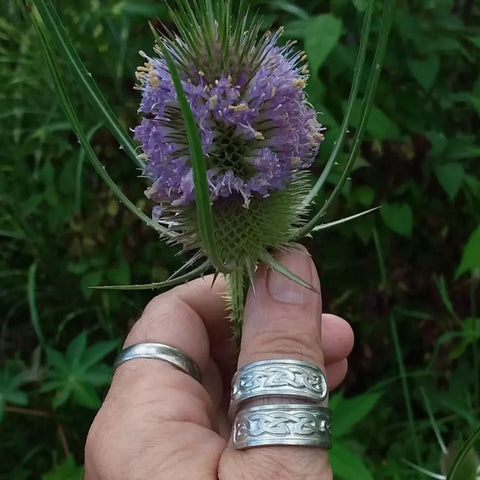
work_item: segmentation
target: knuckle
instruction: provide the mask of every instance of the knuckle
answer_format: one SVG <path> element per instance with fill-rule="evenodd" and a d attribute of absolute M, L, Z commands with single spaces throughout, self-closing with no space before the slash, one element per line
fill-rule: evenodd
<path fill-rule="evenodd" d="M 251 354 L 257 357 L 269 358 L 273 355 L 280 355 L 290 358 L 297 358 L 301 360 L 311 361 L 315 363 L 323 362 L 323 357 L 320 346 L 320 340 L 318 335 L 312 335 L 312 332 L 305 332 L 299 331 L 292 333 L 292 330 L 279 329 L 271 331 L 259 332 L 252 341 L 251 346 Z"/>

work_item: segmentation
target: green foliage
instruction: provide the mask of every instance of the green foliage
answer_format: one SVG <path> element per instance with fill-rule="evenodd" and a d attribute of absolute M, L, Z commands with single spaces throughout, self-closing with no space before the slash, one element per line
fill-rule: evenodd
<path fill-rule="evenodd" d="M 48 368 L 47 379 L 40 388 L 41 393 L 55 392 L 52 402 L 52 407 L 57 408 L 63 405 L 72 397 L 77 404 L 89 408 L 98 409 L 101 403 L 99 396 L 96 392 L 95 387 L 103 387 L 110 383 L 112 372 L 110 365 L 99 362 L 119 345 L 116 341 L 109 341 L 99 342 L 87 348 L 87 335 L 84 330 L 69 344 L 65 354 L 47 347 L 47 364 Z"/>
<path fill-rule="evenodd" d="M 474 469 L 479 454 L 478 439 L 472 437 L 480 426 L 479 261 L 480 187 L 478 160 L 480 156 L 480 6 L 475 2 L 443 0 L 424 2 L 409 0 L 397 2 L 390 44 L 364 141 L 350 177 L 332 203 L 325 223 L 382 205 L 379 216 L 370 215 L 319 233 L 307 243 L 321 270 L 325 308 L 351 320 L 357 338 L 343 395 L 332 396 L 337 436 L 331 459 L 338 478 L 390 480 L 428 478 L 411 464 L 438 475 L 447 475 L 461 451 Z M 0 409 L 3 413 L 0 446 L 0 480 L 80 479 L 84 436 L 112 372 L 113 350 L 152 294 L 148 293 L 92 290 L 93 285 L 163 282 L 183 261 L 109 192 L 96 176 L 71 131 L 47 74 L 37 35 L 21 2 L 6 0 L 0 4 L 0 206 Z M 314 172 L 318 176 L 334 147 L 346 112 L 366 0 L 250 1 L 266 15 L 265 24 L 285 25 L 285 37 L 301 41 L 311 61 L 309 97 L 329 130 Z M 150 52 L 153 39 L 147 22 L 158 16 L 170 25 L 164 4 L 155 0 L 54 1 L 74 46 L 126 131 L 135 125 L 139 96 L 132 90 L 139 49 Z M 152 205 L 143 197 L 144 182 L 130 160 L 103 126 L 105 120 L 87 101 L 83 87 L 76 87 L 72 107 L 95 154 L 136 207 L 148 213 Z M 316 201 L 320 211 L 340 177 L 353 145 L 362 105 L 355 102 L 340 155 Z M 367 50 L 367 66 L 371 62 L 379 23 L 374 20 Z M 78 73 L 70 72 L 57 55 L 67 85 L 80 85 Z M 390 316 L 395 319 L 396 344 L 386 321 Z M 358 84 L 358 99 L 367 94 L 364 77 Z M 69 453 L 63 447 L 58 432 L 64 431 Z"/>

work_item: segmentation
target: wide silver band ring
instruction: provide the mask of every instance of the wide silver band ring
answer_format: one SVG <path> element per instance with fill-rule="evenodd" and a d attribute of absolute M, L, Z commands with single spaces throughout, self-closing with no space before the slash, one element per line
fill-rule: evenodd
<path fill-rule="evenodd" d="M 181 351 L 173 347 L 158 343 L 141 343 L 126 348 L 121 351 L 114 362 L 114 370 L 124 363 L 131 360 L 141 358 L 160 360 L 169 363 L 193 378 L 199 382 L 201 381 L 201 375 L 197 364 Z"/>
<path fill-rule="evenodd" d="M 321 369 L 310 363 L 292 359 L 270 359 L 247 364 L 236 372 L 232 380 L 231 402 L 228 417 L 233 418 L 236 413 L 247 400 L 270 396 L 274 396 L 300 400 L 310 403 L 320 404 L 326 401 L 328 397 L 328 390 L 326 378 Z"/>
<path fill-rule="evenodd" d="M 238 412 L 234 422 L 232 435 L 234 448 L 240 450 L 253 447 L 283 445 L 308 446 L 312 447 L 331 448 L 332 424 L 332 413 L 330 409 L 316 405 L 300 404 L 277 404 L 273 405 L 262 405 L 243 409 Z"/>

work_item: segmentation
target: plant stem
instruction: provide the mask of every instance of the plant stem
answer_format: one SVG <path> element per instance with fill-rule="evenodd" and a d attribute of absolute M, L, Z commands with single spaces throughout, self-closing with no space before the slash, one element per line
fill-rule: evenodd
<path fill-rule="evenodd" d="M 399 341 L 396 323 L 393 315 L 390 315 L 390 324 L 395 353 L 399 371 L 401 380 L 403 393 L 407 411 L 409 426 L 410 426 L 412 442 L 417 464 L 421 464 L 421 457 L 418 439 L 416 434 L 412 403 L 407 381 L 407 376 L 403 359 L 403 357 Z"/>
<path fill-rule="evenodd" d="M 246 280 L 246 275 L 242 267 L 238 267 L 227 275 L 229 304 L 231 310 L 230 317 L 232 324 L 235 338 L 239 343 L 242 331 L 242 326 L 248 282 Z"/>

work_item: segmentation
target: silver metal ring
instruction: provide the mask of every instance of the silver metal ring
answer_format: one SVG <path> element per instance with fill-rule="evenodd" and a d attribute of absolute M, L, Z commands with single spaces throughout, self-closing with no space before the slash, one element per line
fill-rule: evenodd
<path fill-rule="evenodd" d="M 229 411 L 229 418 L 233 417 L 241 406 L 247 400 L 268 396 L 274 396 L 305 400 L 311 403 L 320 404 L 326 401 L 328 396 L 328 389 L 325 376 L 321 369 L 314 365 L 304 361 L 289 359 L 271 359 L 249 363 L 236 372 L 232 380 L 231 403 Z"/>
<path fill-rule="evenodd" d="M 277 404 L 275 405 L 264 405 L 243 409 L 237 414 L 233 427 L 233 445 L 235 449 L 240 450 L 252 447 L 265 446 L 285 445 L 306 446 L 326 448 L 331 448 L 332 424 L 332 413 L 330 409 L 316 405 L 302 404 Z"/>
<path fill-rule="evenodd" d="M 198 367 L 195 362 L 178 349 L 167 345 L 156 343 L 141 343 L 126 348 L 121 351 L 114 362 L 114 370 L 124 363 L 131 360 L 141 358 L 161 360 L 169 363 L 190 376 L 199 382 L 201 381 L 201 375 Z"/>

